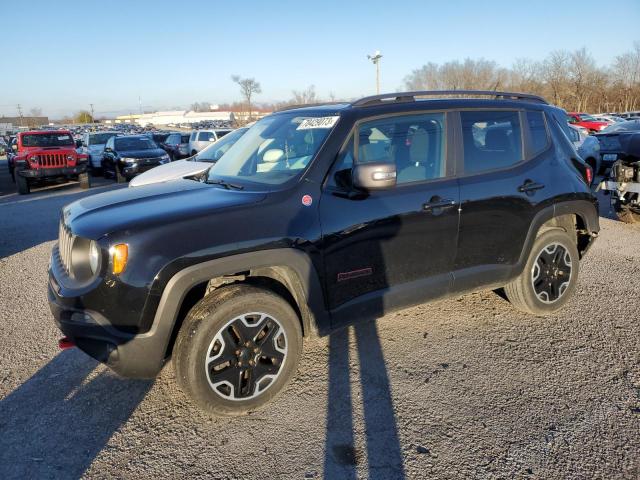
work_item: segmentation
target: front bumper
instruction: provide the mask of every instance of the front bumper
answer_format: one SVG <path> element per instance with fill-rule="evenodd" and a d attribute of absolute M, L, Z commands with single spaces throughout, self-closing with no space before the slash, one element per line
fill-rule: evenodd
<path fill-rule="evenodd" d="M 56 325 L 64 335 L 70 339 L 84 352 L 98 361 L 105 364 L 117 373 L 125 377 L 136 378 L 154 378 L 160 371 L 164 363 L 166 347 L 166 335 L 159 334 L 154 330 L 141 334 L 125 332 L 114 327 L 110 321 L 100 313 L 85 307 L 82 293 L 74 294 L 58 282 L 55 275 L 56 266 L 51 266 L 49 271 L 48 302 Z"/>
<path fill-rule="evenodd" d="M 17 172 L 20 176 L 28 178 L 37 178 L 37 179 L 53 177 L 74 176 L 87 172 L 87 164 L 83 163 L 74 167 L 45 168 L 18 170 Z"/>
<path fill-rule="evenodd" d="M 129 163 L 123 165 L 122 171 L 124 175 L 129 176 L 134 176 L 149 170 L 157 166 L 169 163 L 167 162 L 153 161 L 155 162 L 151 162 Z"/>

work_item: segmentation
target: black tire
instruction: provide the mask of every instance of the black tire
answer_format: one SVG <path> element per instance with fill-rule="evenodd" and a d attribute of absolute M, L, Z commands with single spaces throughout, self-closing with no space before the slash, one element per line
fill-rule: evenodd
<path fill-rule="evenodd" d="M 541 316 L 552 314 L 564 306 L 571 296 L 576 288 L 579 271 L 579 256 L 574 235 L 560 229 L 555 229 L 544 232 L 535 240 L 523 272 L 514 280 L 504 287 L 505 294 L 514 307 L 523 312 Z M 556 255 L 561 257 L 556 264 L 555 260 Z M 564 281 L 567 275 L 567 269 L 569 278 L 568 282 Z M 554 245 L 560 247 L 554 249 Z M 552 256 L 554 261 L 549 260 Z"/>
<path fill-rule="evenodd" d="M 78 175 L 78 180 L 82 189 L 87 189 L 91 188 L 91 182 L 90 177 L 88 172 L 86 172 Z"/>
<path fill-rule="evenodd" d="M 195 156 L 198 152 L 196 150 L 192 150 L 191 155 L 191 156 Z"/>
<path fill-rule="evenodd" d="M 22 176 L 14 172 L 16 179 L 17 192 L 21 195 L 29 194 L 30 192 L 30 187 L 29 180 L 25 177 Z"/>
<path fill-rule="evenodd" d="M 173 358 L 178 383 L 200 408 L 213 415 L 232 416 L 244 415 L 265 405 L 279 394 L 295 375 L 302 349 L 302 333 L 299 318 L 287 302 L 271 291 L 244 284 L 238 284 L 219 288 L 196 304 L 187 315 L 181 328 L 174 347 Z M 261 315 L 254 325 L 248 326 L 250 314 L 257 312 Z M 222 366 L 216 370 L 216 365 L 210 368 L 212 351 Z M 235 385 L 232 389 L 224 377 L 234 380 Z M 246 379 L 253 378 L 258 381 L 251 382 Z"/>
<path fill-rule="evenodd" d="M 126 183 L 128 180 L 125 175 L 122 174 L 121 169 L 118 165 L 115 165 L 115 170 L 116 182 L 119 183 Z"/>

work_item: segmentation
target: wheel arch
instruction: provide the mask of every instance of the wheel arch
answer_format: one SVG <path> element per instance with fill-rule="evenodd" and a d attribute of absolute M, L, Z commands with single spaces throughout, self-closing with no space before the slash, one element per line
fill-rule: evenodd
<path fill-rule="evenodd" d="M 287 301 L 299 316 L 304 337 L 319 335 L 329 330 L 329 317 L 326 311 L 319 277 L 308 255 L 298 250 L 287 248 L 253 252 L 226 257 L 191 266 L 175 274 L 169 281 L 163 292 L 151 329 L 162 338 L 162 351 L 165 357 L 170 353 L 184 318 L 192 306 L 216 288 L 225 284 L 244 283 L 262 287 L 273 291 Z"/>

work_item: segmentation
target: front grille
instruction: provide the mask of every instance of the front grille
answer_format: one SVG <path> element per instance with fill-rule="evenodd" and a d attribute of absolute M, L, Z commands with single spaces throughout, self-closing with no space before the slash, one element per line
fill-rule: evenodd
<path fill-rule="evenodd" d="M 67 227 L 65 225 L 61 220 L 59 230 L 59 239 L 58 246 L 60 261 L 65 272 L 70 276 L 71 270 L 71 263 L 72 249 L 74 237 Z"/>
<path fill-rule="evenodd" d="M 38 165 L 42 167 L 65 167 L 67 162 L 66 158 L 68 154 L 58 153 L 50 153 L 46 154 L 38 154 L 37 159 Z"/>

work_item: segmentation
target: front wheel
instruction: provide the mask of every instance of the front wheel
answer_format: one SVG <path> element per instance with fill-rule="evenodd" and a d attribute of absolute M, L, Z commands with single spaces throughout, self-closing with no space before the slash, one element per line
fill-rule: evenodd
<path fill-rule="evenodd" d="M 25 177 L 14 171 L 15 179 L 18 193 L 21 195 L 28 194 L 30 193 L 30 187 L 29 180 Z"/>
<path fill-rule="evenodd" d="M 296 372 L 302 348 L 302 332 L 298 316 L 284 299 L 268 290 L 242 284 L 222 287 L 209 294 L 191 309 L 179 332 L 174 349 L 174 363 L 178 383 L 201 408 L 211 414 L 230 416 L 243 415 L 266 404 L 282 391 Z"/>
<path fill-rule="evenodd" d="M 575 240 L 569 233 L 562 230 L 555 229 L 544 232 L 535 241 L 531 250 L 529 258 L 522 273 L 514 280 L 504 287 L 505 294 L 514 307 L 524 312 L 536 315 L 549 315 L 563 307 L 574 292 L 577 283 L 579 268 L 579 257 Z"/>
<path fill-rule="evenodd" d="M 126 183 L 127 181 L 127 179 L 125 175 L 123 174 L 119 165 L 115 165 L 116 182 L 119 183 Z"/>

